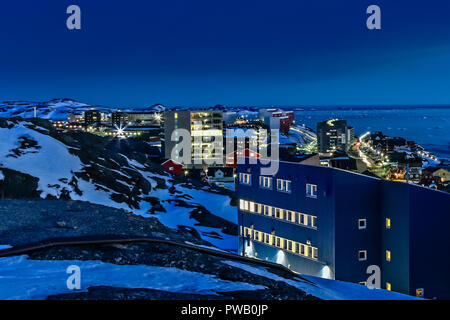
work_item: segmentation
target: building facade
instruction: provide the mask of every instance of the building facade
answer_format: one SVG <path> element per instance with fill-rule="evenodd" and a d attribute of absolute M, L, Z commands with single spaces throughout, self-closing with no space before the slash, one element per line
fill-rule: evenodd
<path fill-rule="evenodd" d="M 353 128 L 348 126 L 346 120 L 331 119 L 327 121 L 319 122 L 317 126 L 318 151 L 321 153 L 332 153 L 336 151 L 347 152 L 351 145 L 353 138 L 354 133 Z"/>
<path fill-rule="evenodd" d="M 238 164 L 237 194 L 239 200 L 238 219 L 240 231 L 239 250 L 241 254 L 259 259 L 277 262 L 303 274 L 364 284 L 368 278 L 367 267 L 378 266 L 381 271 L 381 287 L 412 295 L 422 295 L 428 298 L 450 298 L 450 276 L 444 270 L 450 269 L 450 242 L 446 234 L 446 227 L 450 221 L 449 207 L 450 201 L 449 194 L 409 184 L 389 181 L 332 168 L 285 162 L 279 162 L 279 170 L 275 176 L 260 176 L 260 164 Z"/>
<path fill-rule="evenodd" d="M 100 111 L 93 109 L 89 109 L 91 110 L 85 111 L 84 116 L 85 126 L 95 126 L 100 127 L 101 125 L 101 115 Z"/>
<path fill-rule="evenodd" d="M 190 150 L 191 154 L 191 164 L 185 164 L 185 167 L 192 167 L 201 166 L 206 162 L 211 163 L 224 164 L 223 143 L 223 122 L 222 111 L 210 110 L 212 111 L 164 111 L 164 155 L 166 159 L 172 158 L 172 150 L 177 155 L 183 156 L 182 150 L 177 149 L 180 147 L 178 141 L 178 133 L 177 129 L 183 129 L 190 133 L 191 140 L 191 146 Z M 172 141 L 172 134 L 176 140 Z"/>

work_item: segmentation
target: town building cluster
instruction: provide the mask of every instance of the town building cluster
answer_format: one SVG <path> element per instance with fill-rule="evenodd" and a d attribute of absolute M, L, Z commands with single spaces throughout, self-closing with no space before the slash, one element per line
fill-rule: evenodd
<path fill-rule="evenodd" d="M 333 119 L 317 123 L 316 133 L 308 127 L 295 124 L 294 112 L 275 109 L 262 109 L 252 116 L 217 109 L 191 110 L 167 110 L 163 112 L 126 112 L 118 111 L 106 114 L 92 108 L 82 114 L 71 114 L 66 121 L 53 123 L 56 128 L 66 130 L 82 130 L 105 136 L 136 137 L 151 132 L 145 139 L 157 139 L 160 144 L 160 161 L 163 168 L 175 176 L 195 178 L 205 183 L 214 183 L 234 189 L 238 200 L 239 253 L 246 256 L 280 263 L 297 272 L 327 278 L 367 284 L 367 269 L 374 266 L 380 269 L 381 288 L 429 298 L 450 298 L 448 289 L 441 286 L 443 281 L 450 282 L 448 275 L 437 275 L 435 271 L 438 266 L 430 262 L 429 257 L 439 257 L 439 267 L 446 269 L 450 268 L 450 260 L 444 253 L 450 250 L 444 226 L 449 223 L 450 196 L 448 192 L 450 179 L 449 163 L 428 152 L 416 142 L 399 137 L 388 137 L 381 132 L 369 133 L 356 137 L 353 129 L 345 120 Z M 276 143 L 279 150 L 278 169 L 274 174 L 263 176 L 261 160 Z M 279 129 L 280 136 L 275 139 L 269 129 Z M 246 159 L 245 163 L 238 162 L 242 157 Z"/>

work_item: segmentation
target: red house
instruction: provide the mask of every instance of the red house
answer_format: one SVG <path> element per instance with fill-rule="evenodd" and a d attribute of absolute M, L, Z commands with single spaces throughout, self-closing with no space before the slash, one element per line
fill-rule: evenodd
<path fill-rule="evenodd" d="M 183 165 L 171 159 L 168 160 L 161 164 L 167 171 L 175 175 L 183 175 Z"/>

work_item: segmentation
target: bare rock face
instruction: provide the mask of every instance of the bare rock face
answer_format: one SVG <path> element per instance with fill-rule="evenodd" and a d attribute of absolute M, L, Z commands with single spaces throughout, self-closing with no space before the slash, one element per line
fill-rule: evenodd
<path fill-rule="evenodd" d="M 0 172 L 2 172 L 3 178 L 0 182 L 0 199 L 11 198 L 39 198 L 41 192 L 37 191 L 39 179 L 23 173 L 13 170 L 5 168 L 0 168 Z"/>

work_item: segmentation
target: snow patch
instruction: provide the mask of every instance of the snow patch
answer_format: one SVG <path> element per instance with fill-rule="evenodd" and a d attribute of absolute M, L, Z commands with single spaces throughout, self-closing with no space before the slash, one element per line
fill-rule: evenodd
<path fill-rule="evenodd" d="M 88 287 L 97 286 L 107 286 L 129 288 L 143 288 L 161 290 L 169 292 L 198 294 L 205 295 L 215 295 L 221 292 L 258 290 L 265 289 L 265 286 L 251 284 L 243 282 L 235 282 L 220 279 L 212 275 L 188 271 L 176 268 L 141 265 L 118 265 L 96 261 L 80 261 L 76 260 L 70 261 L 61 261 L 55 260 L 51 261 L 33 260 L 27 259 L 27 256 L 0 258 L 0 300 L 20 299 L 39 300 L 52 295 L 79 292 L 86 292 Z M 75 265 L 79 267 L 81 272 L 81 290 L 68 290 L 66 283 L 69 275 L 65 272 L 70 265 Z"/>

